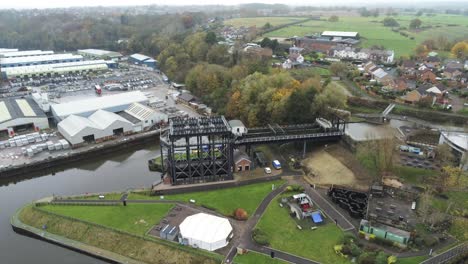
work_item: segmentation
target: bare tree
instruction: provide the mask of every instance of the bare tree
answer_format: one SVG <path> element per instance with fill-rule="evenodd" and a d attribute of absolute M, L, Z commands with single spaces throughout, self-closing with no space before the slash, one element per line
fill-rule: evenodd
<path fill-rule="evenodd" d="M 425 224 L 431 212 L 432 202 L 432 195 L 430 191 L 427 191 L 423 193 L 419 196 L 418 204 L 419 202 L 418 208 L 418 212 L 419 214 L 422 218 L 422 222 Z"/>

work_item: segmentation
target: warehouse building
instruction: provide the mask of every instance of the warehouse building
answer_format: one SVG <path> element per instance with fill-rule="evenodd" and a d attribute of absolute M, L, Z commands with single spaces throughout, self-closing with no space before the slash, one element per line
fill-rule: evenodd
<path fill-rule="evenodd" d="M 82 145 L 85 143 L 100 142 L 114 138 L 118 136 L 125 135 L 133 133 L 133 124 L 122 117 L 114 113 L 102 110 L 98 110 L 87 118 L 82 116 L 72 115 L 69 116 L 58 124 L 58 130 L 63 137 L 74 147 Z"/>
<path fill-rule="evenodd" d="M 77 53 L 85 57 L 95 59 L 100 59 L 117 61 L 121 59 L 122 58 L 122 54 L 117 52 L 105 50 L 97 49 L 81 49 L 83 50 L 78 50 Z"/>
<path fill-rule="evenodd" d="M 143 131 L 148 129 L 155 125 L 168 122 L 168 116 L 165 114 L 154 110 L 146 106 L 139 103 L 133 103 L 124 111 L 119 113 L 119 115 L 133 123 L 133 131 L 138 132 Z"/>
<path fill-rule="evenodd" d="M 55 53 L 52 51 L 33 50 L 19 51 L 16 48 L 16 51 L 14 51 L 0 52 L 0 57 L 7 58 L 21 57 L 36 56 L 51 55 Z"/>
<path fill-rule="evenodd" d="M 49 125 L 47 117 L 37 104 L 31 99 L 18 99 L 8 98 L 0 100 L 0 136 L 14 136 L 16 133 L 26 131 L 37 131 L 37 130 L 49 128 Z"/>
<path fill-rule="evenodd" d="M 93 61 L 81 61 L 61 63 L 48 64 L 44 64 L 31 66 L 11 67 L 5 68 L 1 68 L 1 72 L 2 78 L 6 79 L 44 77 L 51 77 L 55 76 L 72 74 L 104 71 L 108 70 L 108 66 L 105 60 L 95 60 Z"/>
<path fill-rule="evenodd" d="M 156 60 L 148 56 L 140 54 L 132 54 L 128 59 L 129 62 L 134 64 L 136 65 L 140 65 L 156 69 L 158 65 Z"/>
<path fill-rule="evenodd" d="M 54 54 L 50 55 L 44 55 L 30 56 L 22 57 L 4 58 L 0 58 L 0 68 L 17 67 L 28 66 L 48 64 L 65 63 L 70 62 L 77 62 L 83 60 L 83 56 L 79 55 L 67 54 Z"/>
<path fill-rule="evenodd" d="M 97 97 L 58 104 L 51 105 L 51 110 L 54 117 L 57 122 L 63 120 L 71 115 L 76 115 L 84 117 L 88 117 L 98 110 L 104 110 L 115 113 L 125 111 L 132 103 L 139 103 L 148 104 L 148 98 L 140 91 L 133 91 L 131 92 L 121 93 L 112 95 Z"/>
<path fill-rule="evenodd" d="M 4 54 L 11 52 L 17 52 L 18 50 L 18 49 L 2 48 L 0 48 L 0 57 Z"/>

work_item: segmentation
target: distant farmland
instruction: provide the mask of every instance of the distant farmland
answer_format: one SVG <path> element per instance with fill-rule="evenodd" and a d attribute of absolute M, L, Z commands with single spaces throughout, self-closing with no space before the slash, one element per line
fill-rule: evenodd
<path fill-rule="evenodd" d="M 224 21 L 225 26 L 226 25 L 231 25 L 235 27 L 242 27 L 240 26 L 248 27 L 255 26 L 259 28 L 262 27 L 267 23 L 269 23 L 273 26 L 277 26 L 286 24 L 306 19 L 306 17 L 253 17 L 251 18 L 237 18 L 231 19 Z"/>
<path fill-rule="evenodd" d="M 373 45 L 380 45 L 395 51 L 397 57 L 404 55 L 408 56 L 414 53 L 415 47 L 426 39 L 434 38 L 440 35 L 444 35 L 449 39 L 468 38 L 468 17 L 462 16 L 438 14 L 430 17 L 424 15 L 418 18 L 423 21 L 422 26 L 432 26 L 431 28 L 423 29 L 418 32 L 403 30 L 402 31 L 410 36 L 406 37 L 397 32 L 393 32 L 390 27 L 384 27 L 381 22 L 384 18 L 383 16 L 375 17 L 340 17 L 339 22 L 317 21 L 308 21 L 298 25 L 293 25 L 264 34 L 268 37 L 288 37 L 309 35 L 313 33 L 319 33 L 326 30 L 345 31 L 355 31 L 359 32 L 362 38 L 362 47 L 369 47 Z M 417 17 L 402 15 L 394 17 L 402 27 L 408 28 L 410 21 Z M 410 37 L 415 37 L 413 41 Z M 262 20 L 267 18 L 258 18 Z"/>

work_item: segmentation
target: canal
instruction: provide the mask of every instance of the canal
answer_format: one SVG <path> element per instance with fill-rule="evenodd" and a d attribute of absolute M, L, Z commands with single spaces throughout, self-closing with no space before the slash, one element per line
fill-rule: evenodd
<path fill-rule="evenodd" d="M 18 208 L 27 203 L 40 198 L 53 195 L 71 195 L 75 194 L 118 191 L 123 191 L 129 188 L 140 188 L 144 186 L 148 187 L 153 183 L 160 180 L 160 174 L 148 171 L 147 160 L 159 154 L 159 147 L 155 144 L 115 154 L 79 164 L 74 164 L 56 171 L 45 172 L 41 174 L 31 175 L 26 177 L 0 180 L 0 262 L 7 264 L 53 263 L 70 264 L 105 263 L 96 259 L 38 240 L 16 234 L 11 228 L 9 218 Z"/>

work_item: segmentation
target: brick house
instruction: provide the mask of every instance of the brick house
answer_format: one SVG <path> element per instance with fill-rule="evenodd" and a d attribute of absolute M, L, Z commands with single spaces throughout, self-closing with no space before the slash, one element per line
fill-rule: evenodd
<path fill-rule="evenodd" d="M 419 74 L 419 80 L 423 82 L 428 82 L 435 83 L 437 77 L 431 70 L 427 69 L 422 71 Z"/>
<path fill-rule="evenodd" d="M 250 171 L 252 163 L 252 162 L 248 155 L 247 155 L 243 152 L 239 150 L 235 150 L 234 153 L 234 170 L 235 172 L 239 172 Z"/>

